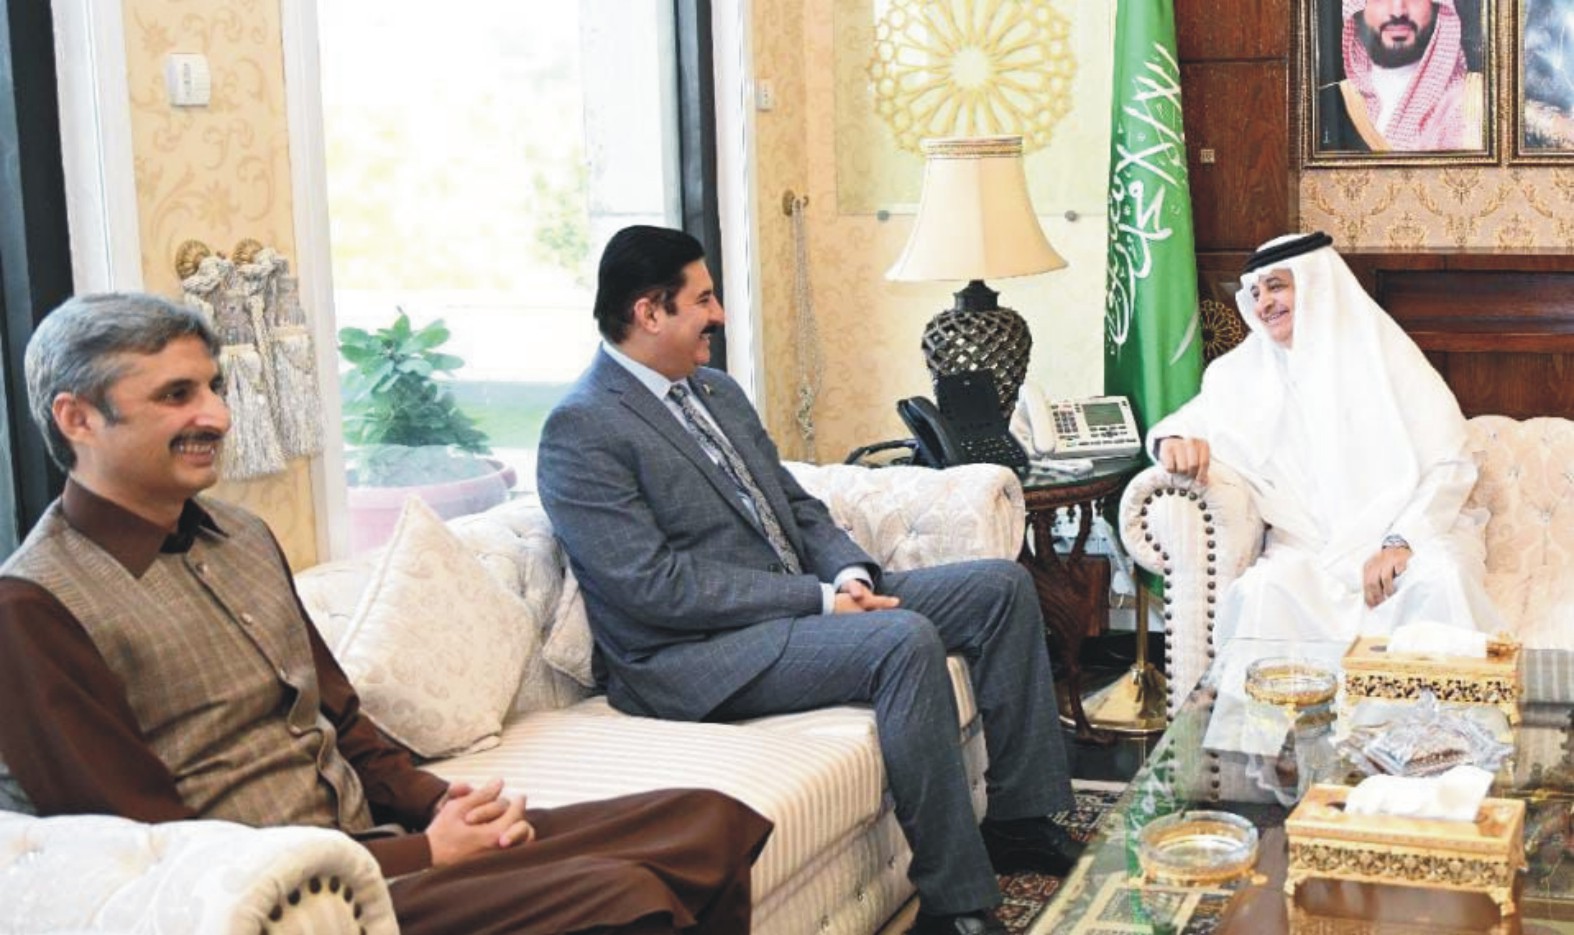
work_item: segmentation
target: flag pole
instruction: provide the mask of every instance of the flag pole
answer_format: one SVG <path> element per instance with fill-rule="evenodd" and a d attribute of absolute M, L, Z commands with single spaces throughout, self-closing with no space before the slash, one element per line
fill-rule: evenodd
<path fill-rule="evenodd" d="M 1131 668 L 1112 684 L 1089 695 L 1084 701 L 1084 708 L 1089 722 L 1094 729 L 1123 734 L 1145 735 L 1162 732 L 1167 724 L 1167 683 L 1164 675 L 1148 659 L 1149 619 L 1149 590 L 1139 580 L 1136 587 L 1135 660 Z"/>

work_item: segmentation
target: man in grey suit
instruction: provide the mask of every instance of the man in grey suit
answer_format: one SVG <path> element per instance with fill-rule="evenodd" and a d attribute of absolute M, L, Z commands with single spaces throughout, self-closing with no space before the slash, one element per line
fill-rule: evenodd
<path fill-rule="evenodd" d="M 796 484 L 740 387 L 724 373 L 708 368 L 710 335 L 725 322 L 699 242 L 680 232 L 636 225 L 614 235 L 602 256 L 594 315 L 605 340 L 592 365 L 545 422 L 539 450 L 538 491 L 581 585 L 612 705 L 629 713 L 684 720 L 733 720 L 844 703 L 871 703 L 898 818 L 914 854 L 909 874 L 922 900 L 916 933 L 1003 933 L 992 910 L 1001 899 L 994 873 L 1029 869 L 1064 874 L 1075 845 L 1044 816 L 1073 805 L 1041 616 L 1030 577 L 1012 561 L 979 561 L 888 575 L 834 523 L 825 506 Z M 982 830 L 974 823 L 961 753 L 958 718 L 945 661 L 947 651 L 965 656 L 985 727 L 989 805 Z"/>

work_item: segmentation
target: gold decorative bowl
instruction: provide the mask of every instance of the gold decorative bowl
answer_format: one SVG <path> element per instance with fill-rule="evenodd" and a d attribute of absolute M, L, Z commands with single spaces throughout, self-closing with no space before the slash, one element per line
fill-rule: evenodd
<path fill-rule="evenodd" d="M 1285 657 L 1268 657 L 1253 662 L 1246 672 L 1245 689 L 1247 695 L 1258 702 L 1299 709 L 1328 704 L 1336 697 L 1340 680 L 1336 672 L 1314 664 Z"/>
<path fill-rule="evenodd" d="M 1138 855 L 1143 881 L 1177 885 L 1220 884 L 1249 875 L 1255 866 L 1258 844 L 1258 832 L 1250 822 L 1234 814 L 1219 811 L 1197 810 L 1162 817 L 1148 823 L 1139 832 Z"/>

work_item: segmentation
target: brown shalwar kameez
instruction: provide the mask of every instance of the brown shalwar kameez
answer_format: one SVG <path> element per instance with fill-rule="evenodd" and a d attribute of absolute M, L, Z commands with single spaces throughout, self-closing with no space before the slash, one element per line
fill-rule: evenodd
<path fill-rule="evenodd" d="M 369 818 L 422 829 L 447 786 L 442 779 L 414 767 L 410 754 L 384 737 L 360 711 L 357 696 L 301 607 L 277 545 L 256 517 L 223 503 L 190 501 L 173 536 L 70 481 L 65 492 L 0 575 L 0 712 L 0 807 L 30 807 L 41 815 L 103 813 L 151 822 L 199 818 L 275 823 L 246 810 L 269 798 L 196 780 L 170 767 L 170 734 L 212 722 L 212 701 L 182 682 L 179 667 L 156 673 L 159 659 L 137 659 L 126 632 L 146 638 L 150 603 L 138 589 L 157 578 L 161 600 L 177 594 L 180 607 L 202 606 L 189 620 L 167 611 L 154 627 L 182 628 L 177 650 L 201 648 L 208 633 L 234 656 L 232 630 L 265 631 L 270 615 L 239 612 L 235 603 L 286 609 L 273 615 L 286 634 L 256 640 L 258 685 L 247 685 L 235 704 L 263 704 L 249 729 L 262 735 L 282 723 L 292 740 L 260 774 L 253 763 L 235 782 L 268 785 L 267 792 L 316 785 L 311 802 L 278 804 L 293 820 L 362 833 Z M 407 933 L 747 932 L 750 914 L 749 870 L 772 825 L 736 800 L 704 790 L 669 790 L 528 813 L 538 839 L 455 866 L 433 868 L 426 835 L 415 833 L 365 840 L 388 877 L 401 930 Z M 81 594 L 87 587 L 113 588 L 114 620 L 83 621 L 67 607 L 106 606 Z M 20 562 L 34 547 L 69 564 L 68 575 L 50 577 L 49 562 Z M 156 705 L 161 721 L 159 736 L 149 735 L 136 715 Z M 37 579 L 68 581 L 76 591 L 62 599 Z M 203 795 L 211 807 L 193 808 L 181 789 Z M 253 671 L 226 659 L 227 678 Z M 315 710 L 302 712 L 297 701 L 316 696 Z"/>

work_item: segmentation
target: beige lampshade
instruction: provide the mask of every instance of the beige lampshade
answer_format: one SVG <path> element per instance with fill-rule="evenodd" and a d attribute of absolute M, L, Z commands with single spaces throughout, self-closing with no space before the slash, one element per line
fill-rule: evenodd
<path fill-rule="evenodd" d="M 919 210 L 906 249 L 885 276 L 897 281 L 980 280 L 1035 274 L 1065 267 L 1067 263 L 1049 243 L 1036 216 L 1027 189 L 1020 136 L 925 139 L 921 145 L 927 161 Z"/>

